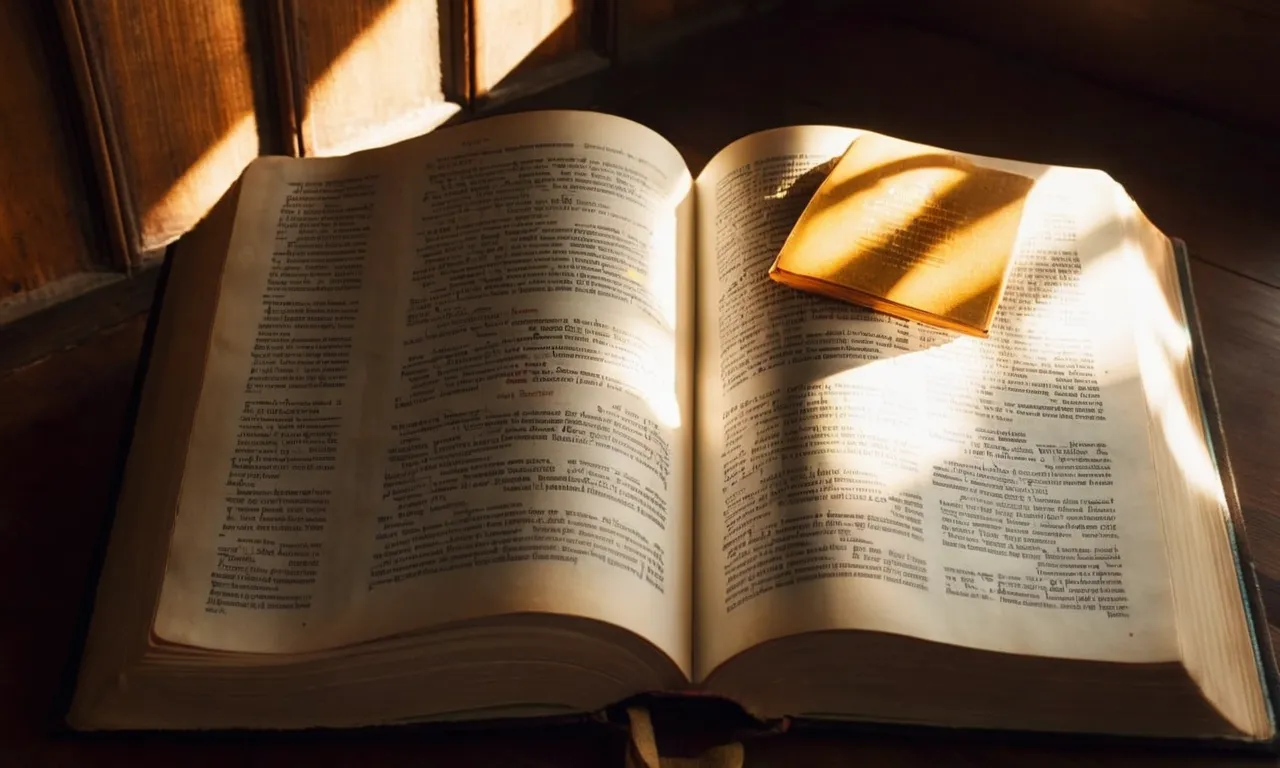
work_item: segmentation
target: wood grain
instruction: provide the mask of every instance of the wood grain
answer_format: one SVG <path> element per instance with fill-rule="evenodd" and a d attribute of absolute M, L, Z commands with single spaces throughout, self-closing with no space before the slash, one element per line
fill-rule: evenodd
<path fill-rule="evenodd" d="M 158 265 L 141 267 L 128 276 L 112 273 L 82 273 L 59 282 L 74 280 L 79 277 L 99 277 L 107 280 L 96 287 L 89 286 L 80 294 L 71 298 L 59 297 L 58 301 L 40 311 L 0 324 L 0 375 L 76 345 L 100 331 L 111 328 L 145 311 L 153 302 L 159 269 Z"/>
<path fill-rule="evenodd" d="M 5 75 L 0 80 L 0 318 L 13 318 L 41 305 L 33 291 L 44 288 L 44 293 L 58 293 L 59 282 L 89 272 L 110 270 L 113 266 L 100 223 L 91 205 L 93 179 L 83 174 L 88 148 L 75 130 L 75 102 L 67 97 L 71 82 L 65 63 L 58 58 L 60 39 L 56 16 L 49 5 L 28 3 L 0 3 L 0 50 L 4 51 Z"/>
<path fill-rule="evenodd" d="M 1276 398 L 1276 382 L 1280 381 L 1280 290 L 1203 262 L 1195 262 L 1192 277 L 1228 441 L 1228 447 L 1246 521 L 1250 545 L 1260 571 L 1271 579 L 1280 580 L 1280 467 L 1280 398 Z M 1280 627 L 1280 592 L 1267 610 Z"/>
<path fill-rule="evenodd" d="M 1280 164 L 1280 151 L 1269 141 L 1162 104 L 1141 101 L 1088 81 L 936 33 L 843 11 L 809 18 L 767 18 L 726 29 L 660 60 L 554 89 L 520 105 L 594 107 L 638 119 L 672 139 L 695 172 L 724 144 L 754 129 L 805 122 L 861 125 L 908 138 L 978 152 L 1108 168 L 1164 229 L 1186 238 L 1196 259 L 1193 276 L 1253 551 L 1271 584 L 1269 608 L 1280 598 L 1280 404 L 1271 391 L 1280 377 L 1280 228 L 1270 184 Z M 5 609 L 6 631 L 0 633 L 0 743 L 10 748 L 12 765 L 122 763 L 139 766 L 257 764 L 360 765 L 621 765 L 622 745 L 616 736 L 591 728 L 453 732 L 403 730 L 336 735 L 211 735 L 90 737 L 58 735 L 58 694 L 74 658 L 74 634 L 96 535 L 104 519 L 111 458 L 123 427 L 123 405 L 136 356 L 138 321 L 0 380 L 0 403 L 21 403 L 20 408 L 0 409 L 0 465 L 6 468 L 6 488 L 0 502 L 0 608 Z M 748 765 L 1198 765 L 1274 765 L 1271 758 L 1140 745 L 1086 745 L 1075 740 L 935 735 L 792 733 L 748 746 Z M 939 72 L 964 73 L 941 82 Z"/>
<path fill-rule="evenodd" d="M 361 0 L 339 3 L 316 0 L 294 0 L 283 5 L 290 84 L 301 155 L 340 154 L 397 141 L 432 129 L 458 110 L 445 98 L 443 70 L 453 57 L 450 40 L 442 34 L 437 0 Z"/>
<path fill-rule="evenodd" d="M 213 0 L 190 4 L 177 0 L 121 0 L 111 3 L 69 0 L 67 12 L 84 45 L 82 99 L 101 116 L 103 135 L 101 145 L 111 176 L 106 194 L 115 197 L 133 261 L 137 264 L 180 235 L 200 219 L 260 149 L 259 121 L 255 112 L 255 81 L 245 12 L 239 0 Z"/>
<path fill-rule="evenodd" d="M 1280 6 L 1260 0 L 1127 0 L 1121 4 L 1107 0 L 1052 0 L 1030 3 L 1013 0 L 978 0 L 959 4 L 948 0 L 916 0 L 907 3 L 890 0 L 859 0 L 863 6 L 1040 59 L 1137 92 L 1155 95 L 1170 101 L 1262 129 L 1280 128 L 1280 57 L 1276 43 L 1280 30 Z"/>
<path fill-rule="evenodd" d="M 1119 180 L 1161 229 L 1185 239 L 1198 257 L 1268 284 L 1280 286 L 1280 229 L 1275 228 L 1275 179 L 1280 176 L 1280 146 L 1269 137 L 1239 130 L 1212 119 L 1111 89 L 1046 64 L 1028 61 L 965 39 L 863 14 L 855 8 L 793 17 L 781 6 L 776 12 L 711 32 L 697 41 L 624 72 L 608 73 L 542 94 L 523 106 L 558 107 L 588 104 L 647 124 L 679 146 L 695 174 L 720 147 L 749 132 L 788 124 L 817 123 L 856 126 L 951 149 L 1038 162 L 1100 168 Z"/>
<path fill-rule="evenodd" d="M 642 25 L 653 25 L 671 22 L 690 15 L 696 15 L 710 7 L 727 4 L 722 0 L 619 0 L 619 14 L 626 21 Z"/>
<path fill-rule="evenodd" d="M 507 93 L 523 93 L 539 89 L 555 81 L 567 79 L 607 63 L 595 50 L 596 16 L 594 0 L 471 0 L 472 79 L 472 99 L 510 98 Z"/>
<path fill-rule="evenodd" d="M 93 553 L 103 529 L 119 441 L 126 426 L 125 408 L 139 350 L 142 322 L 137 319 L 96 337 L 92 343 L 0 379 L 0 402 L 22 404 L 21 408 L 0 408 L 0 464 L 6 471 L 0 517 L 0 575 L 7 583 L 0 595 L 0 605 L 10 631 L 0 634 L 0 679 L 10 694 L 0 698 L 0 743 L 16 746 L 57 726 L 56 708 L 66 682 L 67 665 L 78 641 L 75 635 L 86 587 L 92 580 Z M 25 581 L 38 572 L 38 588 L 17 588 Z M 55 561 L 58 567 L 40 567 Z"/>
<path fill-rule="evenodd" d="M 667 46 L 711 27 L 740 17 L 758 4 L 750 0 L 616 0 L 617 16 L 617 55 L 622 62 L 629 62 L 657 54 Z"/>

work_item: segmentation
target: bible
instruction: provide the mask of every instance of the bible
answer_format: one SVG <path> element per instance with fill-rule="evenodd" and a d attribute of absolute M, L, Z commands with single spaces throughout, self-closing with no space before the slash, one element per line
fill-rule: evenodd
<path fill-rule="evenodd" d="M 1030 178 L 1001 304 L 984 340 L 779 286 L 767 271 L 814 191 L 849 146 L 877 134 L 836 126 L 796 126 L 755 133 L 726 146 L 694 178 L 679 151 L 655 132 L 620 117 L 553 110 L 488 118 L 342 158 L 257 158 L 209 215 L 171 250 L 69 720 L 76 729 L 286 729 L 589 715 L 644 693 L 729 699 L 760 721 L 853 722 L 1268 742 L 1274 735 L 1267 642 L 1246 555 L 1242 552 L 1182 253 L 1105 173 L 952 153 L 969 163 Z"/>

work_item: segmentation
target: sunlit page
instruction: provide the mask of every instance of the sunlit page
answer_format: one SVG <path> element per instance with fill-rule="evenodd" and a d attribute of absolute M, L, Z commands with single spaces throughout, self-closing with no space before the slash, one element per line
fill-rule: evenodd
<path fill-rule="evenodd" d="M 280 652 L 335 647 L 454 621 L 519 612 L 565 614 L 604 621 L 644 636 L 686 670 L 690 665 L 692 380 L 691 180 L 679 152 L 658 135 L 628 120 L 586 113 L 552 112 L 487 120 L 346 160 L 260 161 L 226 269 L 206 388 L 199 409 L 157 629 L 164 639 L 217 649 Z"/>
<path fill-rule="evenodd" d="M 491 120 L 434 137 L 406 183 L 412 205 L 406 258 L 393 291 L 386 296 L 395 342 L 384 364 L 391 388 L 369 406 L 369 420 L 379 428 L 365 497 L 371 525 L 354 548 L 353 626 L 421 625 L 508 612 L 564 613 L 607 621 L 647 637 L 686 670 L 689 664 L 692 293 L 690 283 L 691 179 L 679 153 L 657 134 L 627 120 L 587 113 L 557 112 Z"/>
<path fill-rule="evenodd" d="M 1134 265 L 1114 203 L 1114 184 L 1102 174 L 1011 163 L 998 167 L 1035 177 L 1019 230 L 1012 273 L 989 339 L 966 337 L 797 291 L 771 282 L 765 273 L 817 183 L 857 134 L 852 130 L 809 127 L 755 134 L 725 150 L 699 178 L 699 490 L 698 671 L 701 676 L 732 654 L 775 636 L 832 628 L 875 629 L 985 649 L 1074 658 L 1163 661 L 1177 657 L 1162 536 L 1127 284 Z"/>

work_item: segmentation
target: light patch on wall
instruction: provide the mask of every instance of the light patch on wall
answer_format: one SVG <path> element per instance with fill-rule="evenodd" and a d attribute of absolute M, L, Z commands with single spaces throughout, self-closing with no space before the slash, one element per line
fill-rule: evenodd
<path fill-rule="evenodd" d="M 259 144 L 257 122 L 253 113 L 247 113 L 235 122 L 233 126 L 174 182 L 160 199 L 150 207 L 142 218 L 142 234 L 144 242 L 158 246 L 167 245 L 183 234 L 208 212 L 240 175 L 246 165 L 258 154 Z"/>
<path fill-rule="evenodd" d="M 304 155 L 334 156 L 398 142 L 433 130 L 458 112 L 460 106 L 444 101 L 440 88 L 439 50 L 435 43 L 440 35 L 434 5 L 415 0 L 396 0 L 383 9 L 375 21 L 361 32 L 317 79 L 310 84 L 306 99 L 303 130 Z M 420 78 L 432 79 L 430 83 L 408 82 Z"/>

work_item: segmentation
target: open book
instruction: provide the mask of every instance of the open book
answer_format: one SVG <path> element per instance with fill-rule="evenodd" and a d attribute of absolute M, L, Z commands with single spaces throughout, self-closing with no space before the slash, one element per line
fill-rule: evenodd
<path fill-rule="evenodd" d="M 644 691 L 696 691 L 737 701 L 752 715 L 1122 734 L 1271 739 L 1274 729 L 1220 480 L 1206 435 L 1174 249 L 1104 173 L 975 157 L 971 161 L 1035 178 L 1021 217 L 1012 272 L 988 339 L 968 337 L 802 293 L 769 280 L 768 268 L 825 171 L 865 132 L 807 125 L 755 133 L 724 148 L 694 180 L 677 150 L 653 131 L 617 117 L 578 112 L 536 112 L 481 120 L 347 158 L 255 160 L 218 208 L 174 250 L 70 721 L 78 728 L 301 728 L 590 712 Z"/>

